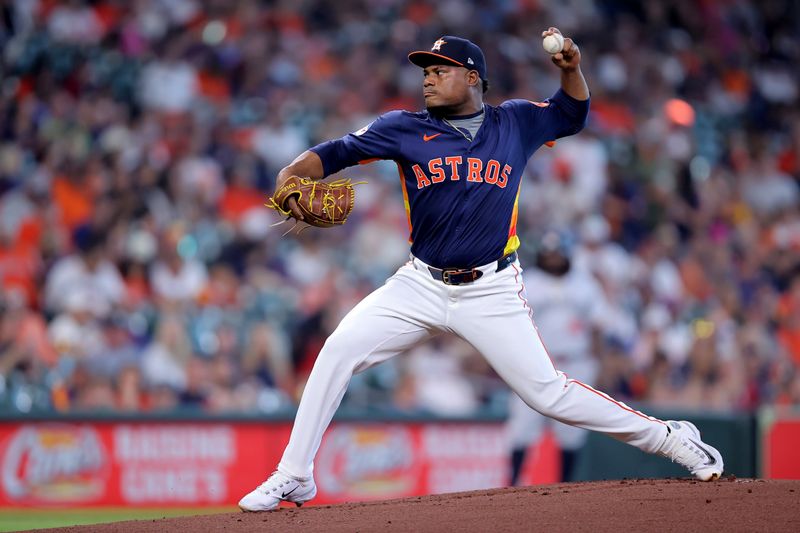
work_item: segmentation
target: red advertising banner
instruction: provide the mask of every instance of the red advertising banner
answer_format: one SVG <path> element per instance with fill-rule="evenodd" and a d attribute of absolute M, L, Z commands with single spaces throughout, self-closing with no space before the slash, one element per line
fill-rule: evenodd
<path fill-rule="evenodd" d="M 279 460 L 291 429 L 290 423 L 210 422 L 72 423 L 36 422 L 32 423 L 0 423 L 0 506 L 180 506 L 233 504 L 269 475 Z M 315 504 L 398 497 L 506 486 L 508 473 L 508 447 L 502 423 L 339 423 L 332 426 L 324 438 L 316 462 L 315 477 L 319 491 Z M 556 482 L 557 454 L 552 441 L 547 439 L 532 452 L 527 482 Z"/>
<path fill-rule="evenodd" d="M 778 418 L 770 424 L 763 434 L 762 472 L 764 477 L 774 479 L 800 479 L 800 455 L 797 451 L 797 445 L 800 441 L 800 417 L 794 417 Z"/>

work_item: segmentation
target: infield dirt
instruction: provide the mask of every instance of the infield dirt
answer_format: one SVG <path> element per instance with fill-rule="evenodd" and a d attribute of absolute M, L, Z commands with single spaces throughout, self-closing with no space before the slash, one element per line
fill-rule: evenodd
<path fill-rule="evenodd" d="M 684 533 L 716 530 L 728 532 L 800 532 L 800 480 L 760 480 L 725 477 L 717 482 L 703 483 L 688 479 L 642 479 L 562 484 L 455 493 L 374 502 L 350 503 L 328 506 L 285 507 L 270 513 L 237 513 L 126 522 L 38 531 L 123 533 L 198 532 L 224 531 L 234 533 L 276 531 L 285 532 L 482 532 L 535 531 L 548 532 L 663 531 Z"/>

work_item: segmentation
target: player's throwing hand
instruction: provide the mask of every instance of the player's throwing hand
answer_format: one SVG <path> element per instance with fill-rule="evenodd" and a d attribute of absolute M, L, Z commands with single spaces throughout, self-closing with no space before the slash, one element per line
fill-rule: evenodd
<path fill-rule="evenodd" d="M 555 65 L 563 70 L 573 70 L 577 68 L 580 63 L 581 57 L 579 47 L 574 43 L 572 39 L 568 37 L 564 37 L 562 50 L 551 57 L 552 61 Z M 553 27 L 541 33 L 543 38 L 548 35 L 557 34 L 561 35 L 560 29 Z"/>

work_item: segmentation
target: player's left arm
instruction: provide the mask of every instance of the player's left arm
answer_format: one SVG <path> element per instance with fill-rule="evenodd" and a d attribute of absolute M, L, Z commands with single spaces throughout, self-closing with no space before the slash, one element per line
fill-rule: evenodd
<path fill-rule="evenodd" d="M 568 95 L 577 100 L 582 101 L 588 100 L 590 96 L 588 86 L 582 72 L 580 67 L 581 57 L 581 53 L 577 44 L 570 37 L 564 37 L 563 46 L 562 51 L 553 55 L 551 59 L 556 66 L 561 69 L 561 88 Z M 551 27 L 542 33 L 542 37 L 556 33 L 560 34 L 560 32 L 556 27 Z"/>
<path fill-rule="evenodd" d="M 293 162 L 278 173 L 276 180 L 276 191 L 280 189 L 291 176 L 299 176 L 315 180 L 319 180 L 342 169 L 371 158 L 382 159 L 396 157 L 398 124 L 401 114 L 398 110 L 385 114 L 363 128 L 344 137 L 319 144 L 299 155 Z M 295 198 L 290 196 L 287 200 L 287 206 L 296 220 L 305 220 Z"/>

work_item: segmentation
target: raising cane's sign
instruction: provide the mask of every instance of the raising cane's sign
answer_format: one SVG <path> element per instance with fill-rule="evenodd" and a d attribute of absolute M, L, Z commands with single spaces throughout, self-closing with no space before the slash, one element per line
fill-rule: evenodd
<path fill-rule="evenodd" d="M 26 424 L 0 424 L 0 505 L 46 505 L 50 504 L 103 505 L 196 505 L 229 503 L 236 494 L 252 481 L 242 474 L 251 472 L 249 462 L 256 459 L 255 468 L 261 471 L 277 452 L 257 441 L 253 452 L 246 447 L 255 428 L 238 428 L 230 424 L 200 423 L 93 423 L 79 424 L 57 423 L 30 423 Z M 260 460 L 252 455 L 254 451 L 267 456 Z"/>
<path fill-rule="evenodd" d="M 75 423 L 37 422 L 0 422 L 0 507 L 62 505 L 79 506 L 178 506 L 231 505 L 265 479 L 279 461 L 292 429 L 290 422 L 97 422 Z M 315 462 L 315 477 L 319 492 L 312 504 L 325 504 L 358 500 L 383 499 L 504 486 L 506 482 L 508 448 L 502 423 L 416 423 L 334 423 L 325 435 Z M 530 454 L 537 477 L 530 482 L 553 482 L 555 449 L 551 445 Z"/>

